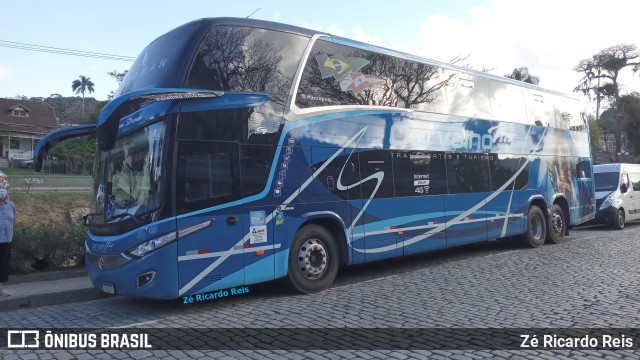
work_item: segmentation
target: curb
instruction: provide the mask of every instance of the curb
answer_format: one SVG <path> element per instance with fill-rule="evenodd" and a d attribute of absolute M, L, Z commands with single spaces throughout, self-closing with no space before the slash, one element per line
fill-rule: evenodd
<path fill-rule="evenodd" d="M 49 281 L 72 278 L 87 277 L 88 275 L 86 268 L 83 265 L 81 268 L 77 268 L 65 270 L 48 271 L 40 272 L 36 272 L 25 274 L 9 275 L 6 285 L 19 284 L 28 282 L 45 281 Z"/>
<path fill-rule="evenodd" d="M 25 296 L 9 296 L 2 300 L 0 300 L 0 312 L 12 311 L 20 309 L 54 305 L 93 300 L 104 298 L 109 296 L 92 287 L 83 289 L 65 290 L 59 292 Z"/>
<path fill-rule="evenodd" d="M 98 289 L 94 288 L 87 274 L 85 266 L 73 269 L 33 273 L 29 274 L 10 275 L 5 288 L 12 294 L 6 297 L 0 297 L 0 312 L 12 311 L 20 309 L 94 300 L 104 298 L 111 296 L 102 292 Z"/>

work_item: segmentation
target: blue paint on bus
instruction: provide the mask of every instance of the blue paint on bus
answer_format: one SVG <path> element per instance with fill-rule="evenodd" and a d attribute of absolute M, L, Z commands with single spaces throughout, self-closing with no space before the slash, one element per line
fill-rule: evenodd
<path fill-rule="evenodd" d="M 86 244 L 88 273 L 96 287 L 119 294 L 156 298 L 171 298 L 287 277 L 302 292 L 327 287 L 333 279 L 338 264 L 325 265 L 336 250 L 343 265 L 362 263 L 510 236 L 530 236 L 531 207 L 540 207 L 549 222 L 548 229 L 562 237 L 569 227 L 593 218 L 595 206 L 588 132 L 576 101 L 538 87 L 299 28 L 256 20 L 219 18 L 199 20 L 172 31 L 150 44 L 135 62 L 113 100 L 103 110 L 96 126 L 56 132 L 42 140 L 36 150 L 41 160 L 50 145 L 70 137 L 96 133 L 98 140 L 96 178 Z M 308 240 L 300 238 L 309 228 L 316 232 Z"/>

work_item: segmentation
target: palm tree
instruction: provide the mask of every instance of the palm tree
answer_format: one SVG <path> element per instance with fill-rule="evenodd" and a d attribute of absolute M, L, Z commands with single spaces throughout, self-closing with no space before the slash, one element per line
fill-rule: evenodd
<path fill-rule="evenodd" d="M 513 73 L 505 75 L 505 77 L 524 82 L 536 85 L 538 85 L 539 81 L 540 81 L 539 77 L 530 74 L 528 67 L 524 66 L 518 68 L 514 68 Z"/>
<path fill-rule="evenodd" d="M 85 96 L 85 92 L 94 93 L 94 84 L 89 77 L 84 77 L 86 76 L 79 75 L 79 79 L 74 80 L 72 83 L 72 89 L 76 94 L 81 93 L 83 101 L 82 104 L 83 117 L 85 114 L 85 104 L 84 100 Z"/>

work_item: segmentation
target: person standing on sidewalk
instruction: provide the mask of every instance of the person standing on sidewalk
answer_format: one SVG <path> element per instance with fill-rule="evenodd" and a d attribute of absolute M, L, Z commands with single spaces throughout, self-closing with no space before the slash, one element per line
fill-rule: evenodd
<path fill-rule="evenodd" d="M 2 283 L 8 282 L 9 262 L 13 234 L 13 230 L 16 214 L 16 207 L 12 202 L 8 200 L 8 194 L 6 188 L 0 188 L 0 296 L 7 296 L 10 294 L 3 288 Z"/>

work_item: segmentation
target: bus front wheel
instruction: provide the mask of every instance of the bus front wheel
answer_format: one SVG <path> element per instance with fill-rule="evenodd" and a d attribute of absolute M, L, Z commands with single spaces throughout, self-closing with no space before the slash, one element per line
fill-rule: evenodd
<path fill-rule="evenodd" d="M 541 246 L 544 244 L 546 237 L 547 225 L 545 216 L 542 210 L 537 206 L 534 205 L 529 208 L 527 219 L 527 225 L 526 232 L 522 236 L 522 240 L 525 245 L 529 247 L 536 248 Z"/>
<path fill-rule="evenodd" d="M 305 294 L 321 291 L 331 286 L 335 279 L 337 274 L 339 265 L 338 260 L 338 251 L 334 238 L 328 230 L 321 226 L 312 224 L 305 226 L 298 230 L 293 239 L 289 253 L 288 266 L 288 275 L 287 279 L 290 286 L 296 291 Z"/>

